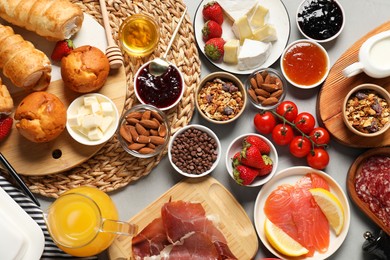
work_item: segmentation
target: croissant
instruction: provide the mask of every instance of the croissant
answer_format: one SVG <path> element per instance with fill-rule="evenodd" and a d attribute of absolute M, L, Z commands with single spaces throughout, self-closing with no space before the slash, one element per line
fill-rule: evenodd
<path fill-rule="evenodd" d="M 80 30 L 84 18 L 83 13 L 80 7 L 66 0 L 0 0 L 0 17 L 8 22 L 36 33 L 52 41 L 56 41 L 70 38 L 74 34 Z"/>
<path fill-rule="evenodd" d="M 2 84 L 2 80 L 0 77 L 0 114 L 4 113 L 8 114 L 11 113 L 14 107 L 13 99 L 12 98 L 6 86 Z"/>
<path fill-rule="evenodd" d="M 43 90 L 49 86 L 51 78 L 51 63 L 47 56 L 41 51 L 36 49 L 32 43 L 24 40 L 22 36 L 14 33 L 13 29 L 8 26 L 0 25 L 0 67 L 3 71 L 4 76 L 10 79 L 15 86 L 34 91 Z"/>

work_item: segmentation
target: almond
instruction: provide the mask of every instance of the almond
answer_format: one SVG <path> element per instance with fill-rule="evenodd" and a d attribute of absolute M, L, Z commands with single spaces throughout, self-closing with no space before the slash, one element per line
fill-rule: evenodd
<path fill-rule="evenodd" d="M 141 120 L 149 120 L 151 117 L 151 111 L 150 110 L 146 110 L 142 115 Z"/>
<path fill-rule="evenodd" d="M 129 130 L 131 134 L 133 140 L 135 143 L 139 135 L 135 128 L 135 126 L 133 126 L 129 125 Z"/>
<path fill-rule="evenodd" d="M 258 86 L 257 82 L 255 78 L 251 78 L 250 81 L 250 85 L 251 83 L 252 88 L 257 89 L 259 85 Z"/>
<path fill-rule="evenodd" d="M 126 119 L 128 118 L 132 118 L 141 119 L 142 117 L 142 113 L 140 112 L 133 112 L 129 113 L 126 117 Z"/>
<path fill-rule="evenodd" d="M 125 139 L 127 142 L 131 143 L 133 142 L 131 133 L 129 127 L 130 126 L 124 125 L 123 124 L 120 128 L 120 134 L 124 140 Z"/>
<path fill-rule="evenodd" d="M 260 85 L 264 83 L 264 79 L 260 73 L 257 73 L 255 77 L 256 77 L 257 86 L 262 86 Z"/>
<path fill-rule="evenodd" d="M 165 125 L 163 123 L 158 129 L 158 135 L 162 137 L 165 137 L 167 133 L 167 130 Z"/>
<path fill-rule="evenodd" d="M 138 123 L 139 121 L 139 119 L 132 117 L 128 117 L 130 118 L 126 118 L 126 122 L 131 125 L 134 125 Z"/>
<path fill-rule="evenodd" d="M 257 101 L 257 99 L 255 91 L 251 88 L 249 90 L 248 88 L 248 93 L 252 99 L 252 100 Z"/>
<path fill-rule="evenodd" d="M 267 98 L 271 96 L 271 94 L 267 91 L 263 89 L 256 89 L 255 91 L 256 95 L 259 95 Z"/>
<path fill-rule="evenodd" d="M 128 148 L 132 150 L 138 150 L 146 146 L 146 144 L 138 143 L 133 143 L 129 145 L 128 144 Z"/>
<path fill-rule="evenodd" d="M 161 145 L 165 143 L 165 139 L 164 137 L 156 136 L 150 136 L 150 142 L 156 145 Z"/>
<path fill-rule="evenodd" d="M 280 89 L 276 91 L 271 94 L 271 97 L 275 97 L 279 99 L 282 94 L 283 94 L 283 90 Z"/>
<path fill-rule="evenodd" d="M 279 87 L 275 84 L 267 84 L 265 83 L 261 85 L 261 88 L 271 93 L 279 89 Z"/>
<path fill-rule="evenodd" d="M 147 147 L 142 147 L 144 148 L 141 148 L 138 152 L 142 154 L 149 154 L 155 152 L 155 149 Z"/>
<path fill-rule="evenodd" d="M 156 118 L 160 123 L 164 121 L 162 116 L 157 112 L 156 111 L 152 111 L 152 118 Z"/>
<path fill-rule="evenodd" d="M 139 123 L 144 127 L 148 129 L 159 129 L 157 128 L 161 125 L 159 123 L 153 120 L 148 119 L 150 120 L 141 120 Z"/>
<path fill-rule="evenodd" d="M 139 135 L 143 135 L 148 136 L 150 135 L 149 131 L 143 126 L 139 123 L 138 122 L 135 126 L 135 128 Z M 143 120 L 139 121 L 142 122 L 142 121 Z"/>
<path fill-rule="evenodd" d="M 279 100 L 275 97 L 270 97 L 266 99 L 261 103 L 264 106 L 268 106 L 275 105 L 278 101 Z"/>
<path fill-rule="evenodd" d="M 145 144 L 150 143 L 150 137 L 144 135 L 140 135 L 136 138 L 136 142 Z"/>

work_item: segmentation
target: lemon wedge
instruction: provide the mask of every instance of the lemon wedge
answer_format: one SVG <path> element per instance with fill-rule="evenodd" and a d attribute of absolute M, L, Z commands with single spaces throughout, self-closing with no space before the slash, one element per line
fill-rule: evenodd
<path fill-rule="evenodd" d="M 316 188 L 308 190 L 313 196 L 316 202 L 321 209 L 324 214 L 329 222 L 330 225 L 337 235 L 340 234 L 344 224 L 344 212 L 343 207 L 338 198 L 333 194 L 327 190 L 320 188 Z"/>
<path fill-rule="evenodd" d="M 288 256 L 300 256 L 305 254 L 309 252 L 308 250 L 287 234 L 281 229 L 275 225 L 267 218 L 266 218 L 264 226 L 265 235 L 267 239 L 274 248 L 281 253 Z"/>

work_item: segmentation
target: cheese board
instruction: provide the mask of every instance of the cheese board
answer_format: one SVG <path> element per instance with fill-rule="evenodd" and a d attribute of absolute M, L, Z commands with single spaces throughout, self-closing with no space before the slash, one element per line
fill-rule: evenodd
<path fill-rule="evenodd" d="M 187 178 L 175 185 L 155 201 L 129 220 L 130 223 L 137 224 L 140 231 L 154 219 L 161 216 L 160 212 L 162 205 L 170 200 L 181 200 L 201 203 L 205 210 L 207 215 L 216 215 L 219 221 L 218 226 L 224 235 L 233 254 L 239 259 L 253 259 L 258 249 L 258 241 L 256 233 L 252 223 L 242 207 L 239 203 L 229 191 L 215 179 L 209 176 L 199 178 Z M 110 260 L 128 259 L 132 259 L 131 237 L 122 236 L 118 236 L 108 250 Z"/>
<path fill-rule="evenodd" d="M 272 43 L 270 54 L 263 64 L 255 68 L 251 69 L 239 70 L 237 64 L 229 64 L 221 61 L 215 62 L 209 59 L 210 62 L 220 69 L 236 74 L 250 74 L 255 70 L 261 68 L 267 68 L 276 62 L 279 58 L 287 44 L 290 34 L 290 22 L 288 13 L 282 1 L 278 0 L 264 0 L 262 1 L 258 1 L 258 4 L 263 6 L 269 10 L 267 17 L 267 23 L 272 24 L 275 28 L 277 36 L 277 40 Z M 201 53 L 205 54 L 204 49 L 205 43 L 202 37 L 202 29 L 205 22 L 202 13 L 203 6 L 212 0 L 202 0 L 200 3 L 196 11 L 194 19 L 194 30 L 196 42 L 199 48 Z M 236 38 L 232 30 L 233 22 L 229 19 L 227 15 L 224 15 L 224 21 L 222 25 L 222 37 L 225 41 L 231 39 Z M 248 0 L 240 5 L 253 5 L 254 1 Z M 242 7 L 246 10 L 249 7 Z M 240 9 L 236 11 L 240 14 Z"/>
<path fill-rule="evenodd" d="M 80 144 L 73 139 L 65 129 L 59 137 L 52 141 L 47 143 L 34 143 L 29 141 L 20 135 L 15 127 L 15 121 L 9 137 L 0 143 L 0 149 L 6 158 L 19 174 L 32 176 L 52 174 L 68 170 L 78 165 L 92 157 L 104 144 L 92 146 L 87 146 Z M 105 52 L 107 44 L 103 27 L 91 16 L 85 13 L 83 25 L 81 29 L 72 39 L 76 47 L 84 45 L 91 45 L 96 47 Z M 110 98 L 115 104 L 120 114 L 123 110 L 125 104 L 126 94 L 126 76 L 124 67 L 123 66 L 117 70 L 111 70 L 106 82 L 104 86 L 98 92 Z M 66 88 L 61 79 L 60 64 L 52 61 L 52 79 L 47 91 L 54 94 L 59 97 L 66 107 L 76 98 L 81 95 Z M 31 41 L 35 46 L 41 50 L 49 57 L 56 42 L 50 42 L 43 38 L 23 29 L 12 26 L 17 33 L 23 36 L 25 40 Z M 5 76 L 1 75 L 4 83 L 8 88 L 13 98 L 16 107 L 24 97 L 28 94 L 25 90 L 15 87 Z M 93 39 L 91 33 L 93 31 Z"/>
<path fill-rule="evenodd" d="M 342 70 L 351 64 L 358 61 L 358 55 L 361 45 L 369 38 L 379 33 L 390 29 L 390 22 L 386 22 L 368 33 L 361 38 L 342 54 L 332 67 L 327 78 L 319 92 L 317 100 L 317 117 L 324 125 L 333 136 L 334 139 L 346 146 L 357 148 L 368 148 L 386 146 L 390 145 L 390 130 L 381 135 L 374 137 L 361 137 L 349 131 L 342 118 L 342 106 L 344 98 L 349 91 L 354 87 L 363 83 L 372 83 L 382 86 L 388 91 L 390 91 L 390 77 L 382 78 L 379 79 L 370 77 L 363 73 L 357 75 L 349 78 L 343 77 Z"/>
<path fill-rule="evenodd" d="M 368 204 L 361 200 L 357 193 L 355 186 L 355 180 L 358 175 L 361 171 L 363 163 L 369 158 L 373 156 L 384 155 L 390 157 L 390 147 L 381 147 L 383 148 L 370 149 L 360 155 L 355 160 L 351 165 L 348 171 L 347 182 L 347 187 L 348 193 L 351 199 L 359 208 L 361 210 L 374 222 L 390 236 L 390 227 L 385 225 L 383 221 L 379 217 L 373 213 Z"/>

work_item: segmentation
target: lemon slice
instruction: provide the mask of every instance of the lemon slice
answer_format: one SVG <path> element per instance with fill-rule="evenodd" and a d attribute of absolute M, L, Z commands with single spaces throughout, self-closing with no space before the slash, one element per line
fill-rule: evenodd
<path fill-rule="evenodd" d="M 309 190 L 313 196 L 316 202 L 321 209 L 324 214 L 329 222 L 330 225 L 337 235 L 339 235 L 343 227 L 344 223 L 344 212 L 343 207 L 339 200 L 335 195 L 328 191 L 324 189 L 320 188 L 315 188 Z"/>
<path fill-rule="evenodd" d="M 309 252 L 308 250 L 287 234 L 281 229 L 275 225 L 267 218 L 266 218 L 264 226 L 265 235 L 268 240 L 273 247 L 278 251 L 283 254 L 289 256 L 300 256 L 305 254 Z"/>

